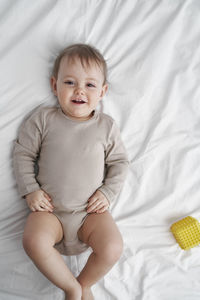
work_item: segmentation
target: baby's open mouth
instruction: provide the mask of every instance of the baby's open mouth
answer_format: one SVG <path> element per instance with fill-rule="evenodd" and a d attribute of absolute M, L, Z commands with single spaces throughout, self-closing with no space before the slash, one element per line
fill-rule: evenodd
<path fill-rule="evenodd" d="M 82 104 L 87 103 L 83 100 L 72 100 L 73 103 L 78 104 Z"/>

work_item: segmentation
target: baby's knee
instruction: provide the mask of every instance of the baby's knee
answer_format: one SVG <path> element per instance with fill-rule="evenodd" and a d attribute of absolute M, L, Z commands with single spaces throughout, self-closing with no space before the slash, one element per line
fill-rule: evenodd
<path fill-rule="evenodd" d="M 119 259 L 122 254 L 123 250 L 123 243 L 122 239 L 118 239 L 118 240 L 109 241 L 105 246 L 102 252 L 101 251 L 101 256 L 103 256 L 104 261 L 108 262 L 107 263 L 112 265 L 116 263 Z"/>

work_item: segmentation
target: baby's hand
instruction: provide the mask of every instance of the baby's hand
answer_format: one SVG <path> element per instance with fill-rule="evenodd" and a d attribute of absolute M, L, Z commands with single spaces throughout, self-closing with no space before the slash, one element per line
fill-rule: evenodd
<path fill-rule="evenodd" d="M 87 212 L 90 213 L 102 213 L 106 211 L 109 207 L 109 202 L 102 192 L 101 193 L 98 189 L 89 199 L 88 201 L 89 203 L 87 207 Z"/>
<path fill-rule="evenodd" d="M 33 212 L 38 211 L 44 211 L 53 212 L 53 205 L 49 202 L 52 201 L 52 200 L 47 193 L 42 190 L 37 190 L 37 191 L 30 193 L 25 196 L 27 203 L 29 207 Z"/>

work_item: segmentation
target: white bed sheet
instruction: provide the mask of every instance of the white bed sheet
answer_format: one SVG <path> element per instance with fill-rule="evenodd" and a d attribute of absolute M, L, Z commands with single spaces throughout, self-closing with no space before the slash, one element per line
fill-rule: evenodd
<path fill-rule="evenodd" d="M 186 252 L 180 249 L 169 230 L 172 223 L 188 215 L 200 218 L 200 191 L 199 187 L 200 175 L 200 90 L 199 86 L 200 72 L 200 0 L 75 0 L 44 0 L 38 1 L 16 0 L 0 0 L 0 7 L 0 197 L 0 300 L 25 300 L 29 299 L 58 300 L 64 299 L 63 292 L 52 285 L 37 269 L 24 252 L 21 241 L 25 221 L 29 211 L 24 201 L 19 197 L 13 172 L 12 159 L 13 144 L 20 124 L 31 111 L 40 105 L 55 105 L 56 101 L 51 92 L 49 84 L 49 77 L 55 57 L 62 48 L 72 43 L 79 42 L 90 43 L 98 48 L 105 56 L 108 62 L 110 87 L 100 109 L 109 114 L 115 119 L 121 130 L 123 140 L 126 146 L 131 164 L 126 182 L 117 200 L 112 207 L 112 213 L 124 238 L 124 252 L 120 260 L 106 276 L 92 288 L 97 300 L 196 300 L 200 298 L 200 253 L 199 246 Z M 79 256 L 67 257 L 66 262 L 76 276 L 88 258 L 89 251 Z"/>

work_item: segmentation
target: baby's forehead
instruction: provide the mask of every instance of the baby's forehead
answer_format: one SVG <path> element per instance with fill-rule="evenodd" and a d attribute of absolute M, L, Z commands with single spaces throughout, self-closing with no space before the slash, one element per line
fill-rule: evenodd
<path fill-rule="evenodd" d="M 85 69 L 89 69 L 96 68 L 101 70 L 102 72 L 102 65 L 99 63 L 94 59 L 93 58 L 79 57 L 77 55 L 75 56 L 71 56 L 65 55 L 61 60 L 60 65 L 63 64 L 71 66 L 78 66 L 79 64 Z"/>

